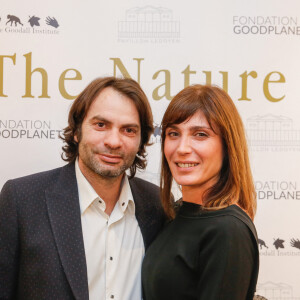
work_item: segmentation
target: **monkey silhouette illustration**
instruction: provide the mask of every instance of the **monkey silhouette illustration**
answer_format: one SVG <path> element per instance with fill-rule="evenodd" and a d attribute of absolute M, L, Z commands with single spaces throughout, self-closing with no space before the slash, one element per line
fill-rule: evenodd
<path fill-rule="evenodd" d="M 52 18 L 48 16 L 46 19 L 46 24 L 53 27 L 58 28 L 59 26 L 58 22 L 57 21 L 54 17 Z"/>
<path fill-rule="evenodd" d="M 259 239 L 258 238 L 258 243 L 260 247 L 261 250 L 263 246 L 268 249 L 268 247 L 263 240 Z"/>
<path fill-rule="evenodd" d="M 14 22 L 16 27 L 18 23 L 19 24 L 23 26 L 23 25 L 18 17 L 11 15 L 7 15 L 8 22 L 7 20 L 6 24 L 6 26 L 9 22 L 11 27 L 13 24 Z"/>

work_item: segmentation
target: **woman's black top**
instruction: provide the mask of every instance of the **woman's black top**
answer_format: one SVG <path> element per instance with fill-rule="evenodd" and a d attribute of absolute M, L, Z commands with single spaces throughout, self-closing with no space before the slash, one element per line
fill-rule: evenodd
<path fill-rule="evenodd" d="M 203 210 L 198 204 L 183 202 L 175 219 L 166 226 L 149 248 L 145 256 L 142 269 L 143 300 L 248 300 L 253 299 L 258 275 L 259 257 L 256 231 L 254 225 L 249 217 L 242 209 L 235 205 L 220 210 L 212 211 Z"/>

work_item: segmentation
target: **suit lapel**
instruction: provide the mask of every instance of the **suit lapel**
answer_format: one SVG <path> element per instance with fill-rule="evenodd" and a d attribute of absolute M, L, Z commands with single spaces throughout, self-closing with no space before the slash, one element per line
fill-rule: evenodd
<path fill-rule="evenodd" d="M 76 299 L 85 300 L 89 299 L 88 290 L 87 271 L 84 246 L 82 233 L 80 209 L 77 184 L 74 164 L 69 164 L 61 169 L 61 174 L 56 184 L 48 188 L 45 192 L 49 217 L 53 233 L 63 268 L 74 295 Z"/>
<path fill-rule="evenodd" d="M 136 213 L 135 213 L 139 226 L 141 230 L 146 251 L 147 249 L 155 237 L 158 232 L 161 228 L 162 224 L 163 216 L 156 202 L 159 198 L 159 195 L 157 193 L 157 199 L 153 199 L 149 193 L 147 193 L 149 183 L 148 183 L 136 177 L 129 180 L 130 185 L 135 204 L 136 209 Z"/>

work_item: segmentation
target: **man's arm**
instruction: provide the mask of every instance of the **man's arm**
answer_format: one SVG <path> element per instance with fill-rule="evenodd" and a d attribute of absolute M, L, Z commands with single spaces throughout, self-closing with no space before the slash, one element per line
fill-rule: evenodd
<path fill-rule="evenodd" d="M 15 200 L 13 195 L 12 182 L 8 181 L 4 186 L 1 192 L 0 197 L 0 300 L 12 299 L 16 299 L 17 289 L 18 265 L 18 231 L 17 212 Z"/>

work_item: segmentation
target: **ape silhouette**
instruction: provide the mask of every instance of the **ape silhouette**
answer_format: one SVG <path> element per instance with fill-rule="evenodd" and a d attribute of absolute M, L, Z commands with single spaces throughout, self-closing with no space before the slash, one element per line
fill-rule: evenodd
<path fill-rule="evenodd" d="M 10 22 L 10 25 L 11 27 L 14 21 L 15 25 L 16 27 L 18 23 L 19 24 L 23 26 L 23 25 L 18 17 L 11 15 L 7 15 L 8 22 L 7 20 L 6 25 Z"/>
<path fill-rule="evenodd" d="M 263 245 L 265 247 L 268 249 L 268 248 L 264 241 L 260 239 L 258 239 L 258 243 L 260 247 L 261 250 Z"/>

